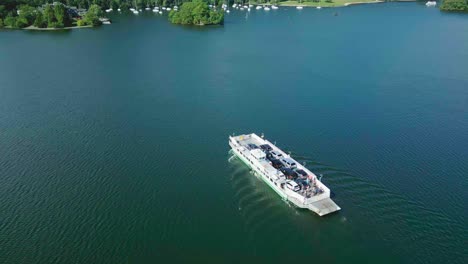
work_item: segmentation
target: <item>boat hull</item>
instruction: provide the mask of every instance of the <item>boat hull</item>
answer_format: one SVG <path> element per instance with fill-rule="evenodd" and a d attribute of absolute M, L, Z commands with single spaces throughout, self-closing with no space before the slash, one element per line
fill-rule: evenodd
<path fill-rule="evenodd" d="M 261 165 L 257 159 L 238 142 L 234 137 L 230 137 L 229 144 L 233 152 L 236 156 L 238 158 L 250 168 L 254 174 L 255 174 L 273 190 L 284 200 L 288 201 L 298 208 L 307 209 L 312 211 L 322 216 L 342 209 L 330 199 L 330 190 L 318 180 L 316 184 L 323 189 L 322 193 L 314 196 L 305 198 L 304 196 L 284 186 L 284 180 L 273 179 L 271 173 L 272 172 L 262 171 L 262 169 L 265 170 L 265 164 Z M 276 151 L 280 151 L 276 146 L 267 140 L 261 138 L 254 134 L 250 134 L 245 137 L 251 137 L 263 144 L 268 144 L 274 147 Z M 314 174 L 304 167 L 300 169 L 304 169 L 312 175 Z"/>
<path fill-rule="evenodd" d="M 288 198 L 286 194 L 279 189 L 279 187 L 270 182 L 263 174 L 262 172 L 261 172 L 254 166 L 241 155 L 236 149 L 231 146 L 231 148 L 237 157 L 246 165 L 251 169 L 272 189 L 283 199 L 285 200 L 289 200 L 286 198 Z"/>

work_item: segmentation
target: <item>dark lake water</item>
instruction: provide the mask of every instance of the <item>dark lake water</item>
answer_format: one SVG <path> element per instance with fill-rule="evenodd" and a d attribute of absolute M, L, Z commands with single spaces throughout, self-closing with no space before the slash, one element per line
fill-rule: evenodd
<path fill-rule="evenodd" d="M 0 263 L 149 263 L 164 262 L 310 263 L 461 263 L 468 258 L 468 16 L 444 13 L 417 3 L 394 3 L 334 9 L 282 9 L 275 11 L 230 12 L 223 27 L 193 28 L 170 25 L 165 18 L 148 12 L 141 16 L 112 14 L 113 24 L 99 28 L 59 32 L 0 31 Z M 263 133 L 323 178 L 343 211 L 324 217 L 290 207 L 236 159 L 229 160 L 228 134 Z"/>

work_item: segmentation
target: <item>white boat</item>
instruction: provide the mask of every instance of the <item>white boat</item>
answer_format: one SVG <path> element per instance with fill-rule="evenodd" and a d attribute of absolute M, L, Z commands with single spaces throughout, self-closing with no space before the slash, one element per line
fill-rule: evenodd
<path fill-rule="evenodd" d="M 300 10 L 304 8 L 301 6 L 298 6 L 295 8 Z"/>
<path fill-rule="evenodd" d="M 135 10 L 132 12 L 135 14 L 139 14 L 139 11 Z"/>
<path fill-rule="evenodd" d="M 109 21 L 103 21 L 102 23 L 108 25 L 112 23 Z"/>
<path fill-rule="evenodd" d="M 226 10 L 226 13 L 230 13 L 230 10 Z"/>
<path fill-rule="evenodd" d="M 178 6 L 174 6 L 173 9 L 176 9 L 174 10 L 178 9 Z"/>
<path fill-rule="evenodd" d="M 279 8 L 278 7 L 274 5 L 273 4 L 271 8 L 275 10 Z"/>
<path fill-rule="evenodd" d="M 159 14 L 163 14 L 163 12 L 161 11 L 159 11 Z"/>
<path fill-rule="evenodd" d="M 229 144 L 233 153 L 250 168 L 255 175 L 262 180 L 282 198 L 299 208 L 311 210 L 321 216 L 340 210 L 341 208 L 330 199 L 330 189 L 321 182 L 316 175 L 273 144 L 264 138 L 253 133 L 236 136 L 229 136 Z"/>
<path fill-rule="evenodd" d="M 247 8 L 247 11 L 250 12 L 251 10 L 251 8 Z"/>
<path fill-rule="evenodd" d="M 139 9 L 139 12 L 142 12 L 142 9 Z"/>
<path fill-rule="evenodd" d="M 244 5 L 243 8 L 246 9 L 249 7 L 246 5 Z"/>
<path fill-rule="evenodd" d="M 233 4 L 232 7 L 235 8 L 237 7 L 237 4 Z"/>
<path fill-rule="evenodd" d="M 168 11 L 170 11 L 172 9 L 168 7 L 168 8 L 165 9 Z"/>
<path fill-rule="evenodd" d="M 265 11 L 269 11 L 271 9 L 267 6 L 265 6 L 264 9 Z"/>
<path fill-rule="evenodd" d="M 256 10 L 262 9 L 262 6 L 258 6 L 257 5 Z"/>
<path fill-rule="evenodd" d="M 129 10 L 133 12 L 134 11 L 136 10 L 133 8 L 129 8 Z"/>
<path fill-rule="evenodd" d="M 429 7 L 432 7 L 437 5 L 436 1 L 428 1 L 428 3 L 427 1 L 425 5 Z"/>
<path fill-rule="evenodd" d="M 160 10 L 156 9 L 151 10 L 156 13 L 159 12 L 159 11 Z"/>
<path fill-rule="evenodd" d="M 148 7 L 146 7 L 146 8 L 144 9 L 148 11 L 152 9 Z"/>
<path fill-rule="evenodd" d="M 119 12 L 121 12 L 121 9 L 119 8 L 116 10 Z"/>
<path fill-rule="evenodd" d="M 108 13 L 113 11 L 113 9 L 111 7 L 110 9 L 107 9 L 104 11 Z"/>
<path fill-rule="evenodd" d="M 248 7 L 251 8 L 254 6 L 250 4 L 249 5 Z"/>
<path fill-rule="evenodd" d="M 317 6 L 316 9 L 321 9 L 323 7 Z"/>
<path fill-rule="evenodd" d="M 162 7 L 162 10 L 166 10 L 166 7 Z"/>

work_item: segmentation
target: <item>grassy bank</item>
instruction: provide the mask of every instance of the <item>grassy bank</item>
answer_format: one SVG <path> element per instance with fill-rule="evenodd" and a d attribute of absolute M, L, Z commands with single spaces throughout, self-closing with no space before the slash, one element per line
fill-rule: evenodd
<path fill-rule="evenodd" d="M 364 4 L 377 3 L 381 3 L 385 1 L 367 0 L 333 0 L 329 1 L 323 0 L 318 1 L 320 2 L 304 2 L 300 3 L 297 1 L 290 1 L 280 2 L 279 5 L 282 6 L 295 6 L 314 7 L 318 7 L 316 6 L 325 7 L 335 7 L 351 5 L 356 4 Z"/>
<path fill-rule="evenodd" d="M 22 29 L 26 30 L 30 30 L 45 31 L 65 30 L 73 29 L 86 28 L 90 28 L 94 27 L 92 25 L 78 26 L 73 26 L 61 28 L 41 28 L 31 25 L 33 26 L 29 26 Z"/>

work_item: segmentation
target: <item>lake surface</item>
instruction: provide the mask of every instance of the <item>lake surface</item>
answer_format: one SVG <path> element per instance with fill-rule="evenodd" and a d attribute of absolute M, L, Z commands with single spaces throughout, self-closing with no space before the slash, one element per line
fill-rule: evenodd
<path fill-rule="evenodd" d="M 468 16 L 443 13 L 416 3 L 394 3 L 322 10 L 285 8 L 275 11 L 230 12 L 223 27 L 192 28 L 170 25 L 166 18 L 149 12 L 139 16 L 113 14 L 113 25 L 98 28 L 59 32 L 2 31 L 0 36 L 0 258 L 2 263 L 137 263 L 176 262 L 291 263 L 461 263 L 467 259 L 468 222 Z M 236 159 L 229 159 L 228 134 L 262 133 L 315 172 L 323 175 L 323 181 L 334 193 L 333 199 L 343 210 L 324 218 L 289 206 Z"/>

